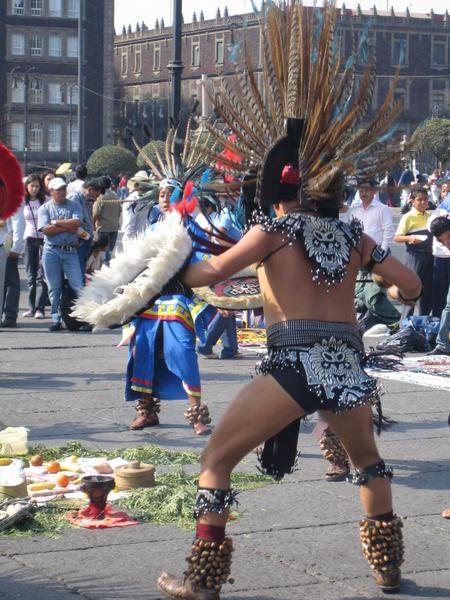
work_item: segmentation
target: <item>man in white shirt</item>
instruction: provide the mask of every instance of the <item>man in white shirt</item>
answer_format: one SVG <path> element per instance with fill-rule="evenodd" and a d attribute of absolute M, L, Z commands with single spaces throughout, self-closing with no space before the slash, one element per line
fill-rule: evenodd
<path fill-rule="evenodd" d="M 376 197 L 378 185 L 373 179 L 369 181 L 361 182 L 358 186 L 359 201 L 352 205 L 351 210 L 351 217 L 356 218 L 362 222 L 364 228 L 364 232 L 368 235 L 379 245 L 386 251 L 394 239 L 394 227 L 391 209 L 385 205 Z"/>
<path fill-rule="evenodd" d="M 25 243 L 24 240 L 25 222 L 22 205 L 15 214 L 6 221 L 6 227 L 7 233 L 12 239 L 11 247 L 6 252 L 6 262 L 3 276 L 4 282 L 2 285 L 1 263 L 0 266 L 0 298 L 3 318 L 1 322 L 1 327 L 16 327 L 19 307 L 20 289 L 20 280 L 18 266 L 18 261 L 24 250 Z M 2 243 L 1 238 L 2 234 L 0 232 L 0 244 Z M 6 241 L 6 235 L 2 240 Z M 4 246 L 1 250 L 5 250 Z"/>
<path fill-rule="evenodd" d="M 68 184 L 67 189 L 67 198 L 71 200 L 74 195 L 81 192 L 84 183 L 87 178 L 88 173 L 86 165 L 82 164 L 76 167 L 75 171 L 76 179 Z"/>
<path fill-rule="evenodd" d="M 433 237 L 433 254 L 434 258 L 433 267 L 433 303 L 432 314 L 434 317 L 441 318 L 442 312 L 446 305 L 446 299 L 450 283 L 450 250 L 435 237 Z M 449 217 L 448 211 L 442 208 L 437 208 L 432 212 L 428 221 L 428 228 L 430 231 L 430 226 L 434 219 L 438 217 Z"/>

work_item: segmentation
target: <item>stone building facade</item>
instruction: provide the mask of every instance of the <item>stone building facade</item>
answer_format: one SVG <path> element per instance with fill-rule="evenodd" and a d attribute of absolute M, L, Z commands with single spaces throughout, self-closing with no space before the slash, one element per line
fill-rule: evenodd
<path fill-rule="evenodd" d="M 373 99 L 373 109 L 381 105 L 390 82 L 399 71 L 396 96 L 403 98 L 405 109 L 400 120 L 400 132 L 409 135 L 420 121 L 432 115 L 450 115 L 450 19 L 447 11 L 444 15 L 434 14 L 432 9 L 429 14 L 399 13 L 373 10 L 367 11 L 346 9 L 343 5 L 339 18 L 339 29 L 343 38 L 344 55 L 348 56 L 361 31 L 368 27 L 370 44 L 375 48 L 378 73 Z M 120 139 L 126 126 L 132 128 L 138 138 L 142 137 L 142 126 L 145 121 L 155 139 L 163 138 L 166 130 L 170 89 L 170 76 L 167 68 L 172 52 L 172 29 L 159 20 L 151 30 L 143 23 L 133 31 L 130 26 L 115 38 L 114 56 L 116 97 L 122 102 L 116 103 L 115 124 L 115 138 Z M 215 19 L 205 20 L 202 13 L 193 15 L 192 22 L 183 24 L 182 37 L 183 61 L 182 94 L 185 110 L 196 98 L 200 101 L 202 113 L 208 114 L 210 107 L 201 85 L 202 76 L 217 83 L 223 78 L 232 77 L 234 67 L 231 59 L 246 45 L 251 51 L 254 65 L 259 69 L 261 64 L 262 36 L 256 16 L 252 14 L 229 16 L 226 9 L 222 15 L 218 9 Z"/>
<path fill-rule="evenodd" d="M 113 142 L 113 72 L 114 0 L 0 0 L 0 139 L 14 150 L 23 162 L 25 149 L 29 170 L 49 166 L 76 159 L 78 151 L 78 137 L 77 118 L 79 98 L 78 83 L 79 40 L 78 29 L 80 6 L 85 9 L 84 31 L 85 41 L 84 115 L 85 131 L 83 154 L 84 158 L 102 144 Z"/>

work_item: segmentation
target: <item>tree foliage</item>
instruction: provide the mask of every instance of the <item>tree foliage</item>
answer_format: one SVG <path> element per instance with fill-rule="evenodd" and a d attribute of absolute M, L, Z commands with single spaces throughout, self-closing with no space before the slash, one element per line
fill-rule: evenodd
<path fill-rule="evenodd" d="M 112 145 L 108 145 L 99 148 L 92 154 L 87 163 L 88 173 L 91 175 L 108 175 L 112 177 L 116 177 L 120 174 L 125 173 L 129 173 L 134 174 L 137 170 L 136 158 L 131 151 L 121 147 Z"/>
<path fill-rule="evenodd" d="M 164 154 L 165 142 L 160 140 L 154 140 L 147 144 L 142 148 L 142 152 L 149 157 L 152 162 L 158 164 L 156 154 L 156 150 L 157 150 L 164 162 Z M 148 168 L 148 166 L 145 162 L 143 157 L 141 153 L 137 156 L 137 164 L 139 168 Z"/>
<path fill-rule="evenodd" d="M 444 164 L 450 159 L 450 119 L 438 118 L 432 118 L 422 122 L 413 134 L 412 139 L 413 144 L 416 149 L 422 151 L 431 151 L 438 161 Z"/>

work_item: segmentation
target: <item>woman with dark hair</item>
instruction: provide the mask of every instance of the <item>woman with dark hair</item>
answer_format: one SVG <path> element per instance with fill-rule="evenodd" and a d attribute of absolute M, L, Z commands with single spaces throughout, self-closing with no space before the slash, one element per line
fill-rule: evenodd
<path fill-rule="evenodd" d="M 41 177 L 44 187 L 45 202 L 51 199 L 51 196 L 50 191 L 48 186 L 49 186 L 50 181 L 56 177 L 55 171 L 50 170 L 46 171 L 41 174 Z"/>
<path fill-rule="evenodd" d="M 34 317 L 37 319 L 43 319 L 47 298 L 47 286 L 43 277 L 41 261 L 43 242 L 43 234 L 39 231 L 37 226 L 38 218 L 38 210 L 45 201 L 45 187 L 43 182 L 38 174 L 31 174 L 26 178 L 25 185 L 25 201 L 24 205 L 25 231 L 24 235 L 25 241 L 25 252 L 24 256 L 27 275 L 27 282 L 29 291 L 28 300 L 28 310 L 22 314 L 23 317 Z M 37 288 L 39 284 L 40 292 L 36 303 Z"/>

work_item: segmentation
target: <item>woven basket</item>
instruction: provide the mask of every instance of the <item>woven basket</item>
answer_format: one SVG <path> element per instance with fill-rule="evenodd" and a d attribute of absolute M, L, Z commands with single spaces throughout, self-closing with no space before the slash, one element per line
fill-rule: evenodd
<path fill-rule="evenodd" d="M 0 510 L 6 510 L 9 505 L 16 504 L 20 504 L 23 506 L 15 513 L 5 518 L 0 520 L 0 531 L 3 531 L 10 527 L 15 523 L 25 518 L 30 517 L 33 513 L 34 508 L 32 504 L 29 500 L 25 499 L 19 499 L 15 498 L 0 503 Z"/>

